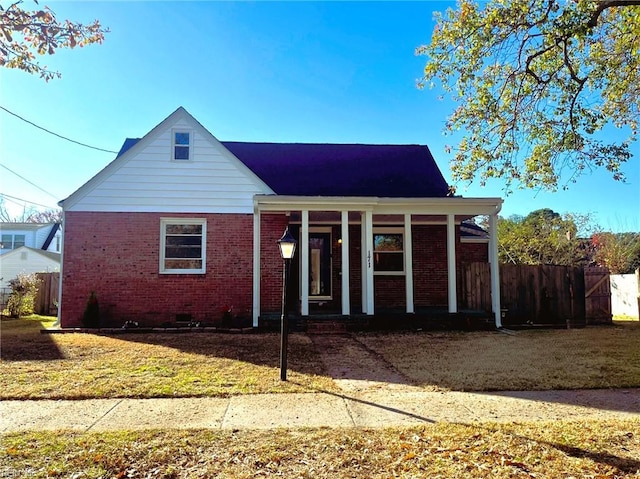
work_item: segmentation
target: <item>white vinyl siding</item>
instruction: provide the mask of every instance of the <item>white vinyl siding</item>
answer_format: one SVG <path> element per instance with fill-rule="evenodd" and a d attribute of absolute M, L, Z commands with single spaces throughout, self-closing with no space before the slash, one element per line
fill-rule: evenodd
<path fill-rule="evenodd" d="M 178 112 L 167 119 L 120 157 L 114 161 L 65 202 L 66 211 L 126 212 L 207 213 L 253 213 L 253 195 L 258 194 L 273 194 L 272 190 L 187 114 Z M 174 137 L 175 132 L 190 132 L 189 161 L 173 159 Z"/>
<path fill-rule="evenodd" d="M 56 272 L 60 271 L 60 260 L 55 260 L 44 254 L 42 254 L 37 250 L 29 249 L 28 246 L 0 255 L 0 269 L 2 273 L 0 280 L 0 287 L 9 288 L 9 281 L 15 278 L 21 273 Z"/>
<path fill-rule="evenodd" d="M 206 272 L 206 219 L 172 218 L 162 218 L 160 234 L 160 273 L 167 274 L 202 274 Z"/>

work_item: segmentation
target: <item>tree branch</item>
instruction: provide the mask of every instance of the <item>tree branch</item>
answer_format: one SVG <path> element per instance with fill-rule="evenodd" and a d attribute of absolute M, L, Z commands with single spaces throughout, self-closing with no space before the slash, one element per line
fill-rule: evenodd
<path fill-rule="evenodd" d="M 596 26 L 600 16 L 606 9 L 610 8 L 619 7 L 623 7 L 635 5 L 640 5 L 640 0 L 603 0 L 599 2 L 596 10 L 592 14 L 592 15 L 587 23 L 588 28 L 593 28 Z"/>

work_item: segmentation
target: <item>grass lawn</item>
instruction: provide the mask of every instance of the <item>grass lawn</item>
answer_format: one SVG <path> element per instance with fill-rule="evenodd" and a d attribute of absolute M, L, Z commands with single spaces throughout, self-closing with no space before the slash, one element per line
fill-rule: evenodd
<path fill-rule="evenodd" d="M 292 478 L 528 478 L 640 478 L 640 423 L 631 421 L 590 421 L 523 424 L 458 425 L 442 423 L 424 427 L 376 429 L 307 429 L 268 431 L 153 431 L 80 434 L 76 433 L 25 433 L 5 435 L 0 450 L 0 477 L 19 477 L 42 478 L 50 477 L 115 478 L 137 477 L 160 478 L 250 478 L 274 476 Z"/>
<path fill-rule="evenodd" d="M 371 429 L 284 429 L 276 431 L 226 430 L 158 430 L 99 433 L 53 432 L 24 432 L 0 435 L 0 477 L 67 478 L 249 478 L 274 476 L 300 478 L 563 478 L 640 478 L 640 419 L 601 420 L 469 425 L 442 423 L 418 427 Z M 35 318 L 1 321 L 0 399 L 45 398 L 220 396 L 266 392 L 337 391 L 334 381 L 326 373 L 309 337 L 296 333 L 290 336 L 289 383 L 279 381 L 279 334 L 231 335 L 201 333 L 120 335 L 111 337 L 89 334 L 41 335 L 40 328 L 52 325 L 52 318 Z M 624 387 L 640 386 L 640 326 L 627 321 L 613 327 L 572 330 L 522 331 L 513 336 L 499 333 L 362 333 L 353 336 L 373 352 L 384 357 L 411 380 L 427 389 L 450 389 L 465 390 Z"/>
<path fill-rule="evenodd" d="M 314 391 L 319 389 L 332 391 L 337 389 L 331 379 L 323 375 L 323 366 L 308 337 L 301 335 L 291 335 L 289 343 L 289 382 L 280 382 L 279 372 L 280 336 L 276 334 L 243 335 L 198 333 L 160 334 L 133 333 L 114 336 L 104 336 L 92 334 L 40 334 L 40 328 L 52 326 L 54 319 L 34 316 L 26 319 L 5 320 L 1 321 L 0 362 L 0 399 L 51 399 L 181 397 L 197 396 L 220 397 L 241 394 Z"/>
<path fill-rule="evenodd" d="M 91 334 L 41 334 L 40 329 L 51 325 L 54 319 L 35 316 L 27 319 L 1 321 L 0 399 L 77 399 L 81 398 L 225 396 L 242 394 L 317 391 L 337 391 L 336 385 L 328 375 L 310 339 L 302 334 L 290 334 L 288 383 L 279 381 L 280 334 L 245 334 L 239 335 L 207 333 L 154 334 L 136 333 L 107 336 Z M 538 390 L 551 389 L 640 387 L 640 323 L 624 322 L 612 327 L 595 327 L 583 329 L 520 331 L 514 336 L 495 332 L 360 333 L 353 336 L 372 351 L 382 356 L 413 382 L 429 390 Z"/>
<path fill-rule="evenodd" d="M 467 391 L 572 389 L 640 387 L 640 322 L 617 322 L 612 326 L 577 329 L 519 331 L 514 335 L 491 332 L 468 333 L 456 332 L 413 334 L 377 333 L 357 334 L 356 338 L 370 349 L 375 351 L 416 383 L 428 388 Z"/>

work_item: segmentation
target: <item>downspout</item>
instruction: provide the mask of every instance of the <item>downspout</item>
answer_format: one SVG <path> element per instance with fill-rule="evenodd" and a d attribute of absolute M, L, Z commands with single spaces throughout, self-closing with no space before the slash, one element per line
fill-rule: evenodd
<path fill-rule="evenodd" d="M 65 233 L 65 212 L 62 200 L 57 204 L 62 207 L 62 218 L 60 227 L 61 233 L 61 242 L 60 265 L 59 271 L 60 279 L 59 277 L 58 298 L 58 305 L 57 318 L 53 326 L 54 327 L 59 329 L 61 326 L 62 304 L 62 293 L 63 277 L 64 257 L 65 243 L 64 239 Z"/>

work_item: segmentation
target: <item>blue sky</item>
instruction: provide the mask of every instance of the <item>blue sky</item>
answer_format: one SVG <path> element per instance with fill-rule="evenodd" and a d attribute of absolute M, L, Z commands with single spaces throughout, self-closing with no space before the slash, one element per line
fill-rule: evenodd
<path fill-rule="evenodd" d="M 41 61 L 64 76 L 49 83 L 21 71 L 0 70 L 0 105 L 49 130 L 90 145 L 117 151 L 126 137 L 141 137 L 177 108 L 183 106 L 220 140 L 247 141 L 428 144 L 448 181 L 450 156 L 444 148 L 455 140 L 442 135 L 444 124 L 454 105 L 440 98 L 442 90 L 417 90 L 416 85 L 426 59 L 414 55 L 415 48 L 429 41 L 433 27 L 433 10 L 445 10 L 453 2 L 287 2 L 45 2 L 59 17 L 87 23 L 96 18 L 111 29 L 103 45 L 63 50 Z M 4 203 L 15 214 L 21 212 L 26 200 L 52 208 L 113 160 L 115 154 L 96 151 L 58 139 L 0 110 L 0 193 L 14 197 Z M 640 231 L 640 166 L 637 154 L 625 168 L 628 183 L 615 182 L 606 172 L 596 172 L 556 193 L 526 190 L 505 196 L 501 181 L 485 186 L 458 184 L 458 193 L 469 197 L 504 196 L 503 215 L 526 214 L 538 208 L 550 208 L 561 213 L 590 213 L 602 228 L 615 231 Z M 6 168 L 34 183 L 40 190 Z M 25 0 L 24 6 L 33 7 L 31 0 Z"/>

